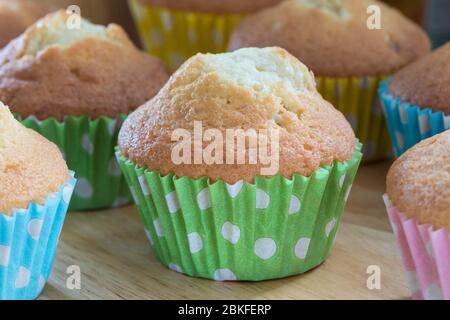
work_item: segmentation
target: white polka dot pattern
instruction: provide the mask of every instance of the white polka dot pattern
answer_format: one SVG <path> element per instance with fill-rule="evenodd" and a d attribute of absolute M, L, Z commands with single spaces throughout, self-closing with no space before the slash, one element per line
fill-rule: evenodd
<path fill-rule="evenodd" d="M 154 220 L 153 223 L 156 233 L 158 237 L 163 237 L 164 235 L 164 233 L 163 228 L 160 222 L 159 218 L 158 218 Z"/>
<path fill-rule="evenodd" d="M 32 239 L 36 241 L 40 239 L 39 238 L 41 231 L 43 223 L 43 220 L 41 219 L 33 219 L 28 222 L 27 230 Z"/>
<path fill-rule="evenodd" d="M 227 222 L 223 224 L 221 231 L 221 233 L 224 239 L 228 241 L 234 245 L 239 241 L 240 237 L 240 228 L 230 222 Z"/>
<path fill-rule="evenodd" d="M 269 238 L 261 238 L 255 241 L 254 249 L 256 256 L 264 260 L 267 260 L 271 258 L 275 255 L 277 247 L 275 242 L 273 239 Z"/>
<path fill-rule="evenodd" d="M 179 201 L 177 195 L 175 191 L 172 192 L 166 195 L 166 201 L 168 208 L 169 212 L 172 214 L 176 213 L 180 208 Z"/>
<path fill-rule="evenodd" d="M 223 268 L 219 269 L 218 269 L 215 271 L 213 276 L 214 280 L 219 281 L 236 281 L 237 279 L 236 275 L 229 269 Z"/>
<path fill-rule="evenodd" d="M 75 194 L 79 197 L 85 199 L 91 198 L 93 195 L 93 189 L 88 180 L 84 178 L 79 178 L 77 184 L 75 188 Z"/>
<path fill-rule="evenodd" d="M 27 287 L 30 281 L 30 271 L 26 268 L 22 266 L 19 269 L 15 283 L 15 288 L 18 289 L 22 288 Z"/>
<path fill-rule="evenodd" d="M 236 198 L 240 192 L 244 184 L 245 183 L 241 180 L 231 185 L 230 184 L 226 184 L 227 191 L 231 198 Z"/>
<path fill-rule="evenodd" d="M 1 245 L 0 246 L 0 266 L 8 267 L 9 263 L 10 256 L 10 252 L 11 248 L 9 246 Z"/>
<path fill-rule="evenodd" d="M 256 208 L 259 209 L 264 209 L 268 208 L 270 202 L 270 198 L 268 194 L 264 191 L 260 189 L 257 189 L 256 192 Z"/>
<path fill-rule="evenodd" d="M 300 211 L 301 207 L 301 202 L 299 198 L 293 195 L 291 196 L 290 205 L 288 210 L 288 214 L 291 215 L 296 213 Z"/>
<path fill-rule="evenodd" d="M 193 232 L 188 234 L 188 239 L 190 251 L 193 255 L 194 254 L 198 252 L 203 249 L 203 241 L 199 233 L 195 232 Z"/>
<path fill-rule="evenodd" d="M 197 195 L 197 201 L 198 205 L 201 210 L 205 210 L 211 208 L 211 201 L 209 189 L 205 188 Z"/>
<path fill-rule="evenodd" d="M 296 257 L 303 260 L 307 256 L 310 243 L 310 239 L 308 238 L 300 238 L 296 244 L 295 249 L 295 253 Z"/>

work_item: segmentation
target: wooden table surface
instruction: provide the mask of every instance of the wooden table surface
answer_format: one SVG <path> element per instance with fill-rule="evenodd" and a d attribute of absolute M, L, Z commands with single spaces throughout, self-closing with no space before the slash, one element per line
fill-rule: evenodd
<path fill-rule="evenodd" d="M 410 299 L 405 275 L 383 204 L 382 197 L 385 186 L 385 177 L 390 163 L 386 162 L 361 168 L 351 194 L 332 255 L 323 265 L 305 274 L 280 280 L 251 283 L 224 283 L 192 278 L 173 272 L 160 265 L 152 253 L 146 238 L 136 210 L 133 206 L 101 212 L 83 213 L 73 213 L 68 215 L 61 238 L 52 274 L 41 299 Z M 369 276 L 366 272 L 369 265 L 375 265 L 381 267 L 381 289 L 368 290 L 366 283 Z M 79 266 L 81 271 L 81 290 L 71 290 L 67 288 L 66 283 L 69 276 L 66 269 L 73 264 Z"/>

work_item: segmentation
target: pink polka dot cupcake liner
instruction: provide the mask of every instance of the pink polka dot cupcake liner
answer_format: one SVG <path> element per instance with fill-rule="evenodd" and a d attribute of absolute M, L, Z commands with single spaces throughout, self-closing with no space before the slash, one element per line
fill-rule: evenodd
<path fill-rule="evenodd" d="M 63 154 L 69 168 L 77 173 L 77 183 L 69 209 L 71 211 L 77 211 L 96 210 L 114 207 L 119 207 L 132 202 L 128 187 L 115 157 L 114 149 L 117 142 L 117 137 L 125 116 L 121 115 L 116 118 L 102 117 L 93 120 L 86 116 L 66 116 L 62 122 L 52 118 L 38 121 L 34 116 L 21 120 L 23 125 L 39 133 L 57 145 Z"/>
<path fill-rule="evenodd" d="M 36 299 L 42 291 L 50 275 L 57 247 L 58 241 L 66 214 L 76 181 L 71 171 L 71 177 L 67 183 L 60 187 L 59 191 L 49 196 L 42 205 L 33 202 L 25 209 L 19 208 L 13 210 L 11 217 L 0 212 L 0 300 L 29 300 Z"/>
<path fill-rule="evenodd" d="M 379 90 L 379 94 L 389 131 L 390 138 L 393 145 L 396 156 L 399 157 L 410 148 L 421 141 L 444 131 L 450 129 L 450 115 L 447 115 L 442 112 L 435 112 L 430 108 L 425 108 L 422 106 L 413 105 L 389 94 L 389 83 L 387 80 L 381 83 Z"/>
<path fill-rule="evenodd" d="M 413 299 L 418 300 L 450 300 L 450 231 L 444 228 L 436 231 L 430 224 L 420 224 L 414 219 L 409 219 L 405 215 L 392 205 L 387 195 L 385 195 L 384 199 L 389 217 L 400 251 Z"/>
<path fill-rule="evenodd" d="M 329 255 L 333 246 L 341 217 L 362 156 L 359 143 L 352 159 L 344 162 L 322 167 L 308 177 L 295 175 L 290 180 L 280 176 L 269 178 L 256 177 L 254 183 L 239 181 L 232 185 L 220 180 L 213 183 L 206 177 L 199 179 L 170 175 L 162 176 L 158 172 L 139 167 L 117 151 L 117 157 L 139 210 L 146 234 L 158 259 L 171 270 L 191 276 L 222 281 L 257 281 L 280 278 L 303 273 L 323 263 Z"/>

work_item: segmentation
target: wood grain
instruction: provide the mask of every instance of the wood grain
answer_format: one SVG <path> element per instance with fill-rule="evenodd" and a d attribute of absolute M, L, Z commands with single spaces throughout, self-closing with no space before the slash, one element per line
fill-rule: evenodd
<path fill-rule="evenodd" d="M 40 299 L 408 299 L 409 295 L 406 279 L 381 199 L 384 188 L 384 179 L 389 163 L 382 163 L 362 168 L 359 172 L 332 255 L 323 265 L 303 275 L 280 280 L 255 283 L 223 283 L 191 278 L 173 272 L 160 265 L 153 255 L 144 233 L 135 208 L 131 206 L 120 209 L 91 213 L 69 213 L 63 232 L 51 279 Z M 69 265 L 79 265 L 82 273 L 80 290 L 70 290 L 66 288 L 67 275 L 66 270 Z M 381 290 L 369 290 L 366 285 L 367 277 L 366 270 L 369 265 L 378 265 L 381 269 Z"/>

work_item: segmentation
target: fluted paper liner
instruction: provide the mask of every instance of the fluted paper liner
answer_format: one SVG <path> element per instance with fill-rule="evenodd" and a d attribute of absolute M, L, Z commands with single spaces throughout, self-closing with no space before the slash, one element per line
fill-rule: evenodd
<path fill-rule="evenodd" d="M 391 145 L 389 140 L 389 136 L 381 107 L 377 94 L 377 90 L 380 82 L 386 76 L 360 77 L 347 77 L 337 78 L 316 76 L 317 88 L 321 95 L 337 109 L 343 113 L 351 125 L 358 139 L 363 145 L 363 162 L 371 162 L 384 159 L 391 154 Z"/>
<path fill-rule="evenodd" d="M 227 51 L 228 44 L 230 35 L 239 22 L 243 19 L 244 14 L 216 14 L 199 12 L 179 11 L 152 6 L 151 4 L 143 4 L 138 0 L 129 0 L 130 8 L 143 44 L 148 52 L 161 58 L 172 70 L 176 70 L 184 61 L 199 52 L 208 53 L 218 53 Z"/>
<path fill-rule="evenodd" d="M 392 204 L 386 194 L 384 198 L 389 218 L 400 250 L 413 299 L 418 300 L 450 300 L 450 234 L 449 230 L 442 228 L 436 231 L 431 224 L 421 224 L 415 219 L 409 219 Z"/>
<path fill-rule="evenodd" d="M 42 205 L 32 202 L 27 209 L 14 209 L 11 216 L 0 213 L 0 300 L 29 300 L 37 298 L 43 289 L 49 277 L 52 267 L 58 241 L 65 217 L 76 181 L 71 171 L 71 177 L 67 183 L 60 187 L 59 191 L 49 196 Z"/>
<path fill-rule="evenodd" d="M 162 176 L 157 172 L 144 169 L 134 164 L 117 152 L 117 157 L 137 204 L 146 233 L 159 260 L 170 269 L 192 276 L 218 280 L 244 280 L 255 281 L 285 277 L 305 272 L 321 264 L 328 256 L 332 247 L 344 207 L 362 156 L 359 143 L 352 159 L 348 161 L 320 168 L 309 177 L 295 175 L 292 180 L 279 176 L 268 179 L 257 176 L 253 184 L 241 181 L 233 185 L 228 185 L 223 181 L 209 182 L 207 177 L 195 180 L 188 177 Z"/>
<path fill-rule="evenodd" d="M 114 148 L 117 143 L 117 136 L 125 116 L 121 115 L 115 119 L 107 117 L 101 117 L 93 120 L 86 116 L 75 117 L 71 116 L 65 117 L 64 121 L 60 122 L 53 118 L 41 121 L 32 116 L 20 121 L 23 125 L 36 131 L 57 145 L 60 149 L 70 170 L 76 171 L 78 182 L 70 206 L 69 210 L 73 211 L 92 210 L 121 206 L 130 202 L 131 198 L 129 191 L 114 154 Z"/>
<path fill-rule="evenodd" d="M 450 115 L 447 115 L 442 112 L 435 112 L 430 108 L 423 106 L 413 105 L 389 94 L 388 88 L 390 83 L 387 80 L 381 83 L 379 90 L 379 95 L 382 102 L 383 109 L 388 125 L 390 136 L 397 158 L 413 146 L 421 141 L 444 131 L 450 129 Z"/>

